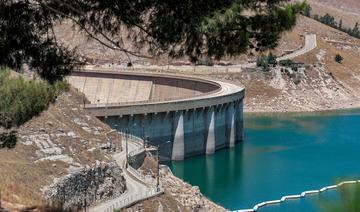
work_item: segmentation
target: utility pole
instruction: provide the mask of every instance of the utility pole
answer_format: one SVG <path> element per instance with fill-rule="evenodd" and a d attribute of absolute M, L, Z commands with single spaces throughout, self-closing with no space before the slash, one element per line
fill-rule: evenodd
<path fill-rule="evenodd" d="M 87 210 L 87 193 L 85 189 L 85 195 L 84 204 L 85 206 L 84 211 L 86 212 Z"/>
<path fill-rule="evenodd" d="M 125 139 L 126 143 L 126 170 L 128 167 L 128 132 L 127 131 L 129 130 L 126 129 Z"/>
<path fill-rule="evenodd" d="M 159 144 L 157 147 L 157 192 L 159 192 L 160 191 L 159 186 L 159 179 L 160 169 L 159 154 Z"/>
<path fill-rule="evenodd" d="M 170 143 L 170 141 L 168 141 L 164 143 L 160 144 L 155 144 L 150 142 L 150 141 L 146 141 L 149 143 L 154 147 L 156 148 L 157 153 L 156 158 L 157 156 L 157 183 L 156 188 L 158 193 L 160 190 L 160 181 L 159 183 L 160 179 L 160 155 L 159 150 L 160 146 L 166 144 Z"/>
<path fill-rule="evenodd" d="M 145 117 L 143 117 L 142 124 L 142 132 L 143 146 L 145 149 L 145 136 L 144 123 Z"/>
<path fill-rule="evenodd" d="M 62 186 L 62 193 L 61 206 L 61 210 L 64 210 L 65 198 L 66 198 L 65 191 L 65 186 Z"/>

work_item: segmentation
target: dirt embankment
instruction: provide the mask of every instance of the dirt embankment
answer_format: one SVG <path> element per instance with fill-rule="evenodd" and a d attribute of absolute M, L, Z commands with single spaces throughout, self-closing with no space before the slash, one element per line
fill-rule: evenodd
<path fill-rule="evenodd" d="M 61 182 L 61 178 L 72 173 L 77 173 L 84 176 L 84 170 L 91 170 L 92 167 L 100 167 L 107 168 L 102 164 L 107 164 L 114 161 L 111 156 L 105 149 L 109 144 L 110 140 L 116 145 L 118 149 L 121 147 L 121 141 L 116 134 L 111 133 L 106 136 L 105 133 L 111 130 L 108 126 L 79 107 L 83 97 L 75 91 L 72 90 L 59 96 L 55 104 L 51 105 L 48 110 L 43 112 L 39 116 L 34 118 L 18 129 L 18 141 L 14 149 L 0 149 L 0 186 L 2 202 L 3 207 L 12 209 L 44 204 L 48 202 L 44 197 L 43 193 L 49 185 L 57 182 Z M 103 186 L 104 193 L 110 192 L 112 186 L 105 183 Z M 112 176 L 104 174 L 104 179 Z"/>

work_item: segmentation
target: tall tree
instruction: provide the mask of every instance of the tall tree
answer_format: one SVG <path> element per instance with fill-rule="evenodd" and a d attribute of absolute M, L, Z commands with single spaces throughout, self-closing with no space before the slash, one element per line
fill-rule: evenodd
<path fill-rule="evenodd" d="M 312 16 L 311 15 L 312 8 L 309 4 L 307 5 L 306 5 L 302 13 L 304 15 L 308 17 Z"/>
<path fill-rule="evenodd" d="M 359 37 L 360 35 L 359 25 L 357 21 L 353 29 L 352 30 L 352 35 L 356 37 Z"/>
<path fill-rule="evenodd" d="M 201 55 L 212 56 L 219 58 L 226 55 L 237 55 L 245 52 L 251 43 L 261 50 L 265 50 L 276 46 L 281 33 L 292 28 L 296 21 L 296 15 L 305 7 L 305 3 L 288 4 L 288 0 L 200 0 L 196 1 L 192 0 L 84 0 L 2 0 L 0 4 L 0 66 L 7 66 L 20 71 L 23 64 L 29 65 L 31 69 L 35 70 L 44 78 L 52 82 L 60 79 L 81 63 L 75 52 L 70 50 L 58 43 L 53 29 L 54 25 L 70 19 L 77 27 L 91 38 L 96 40 L 111 49 L 118 50 L 130 55 L 141 56 L 136 52 L 125 48 L 123 44 L 124 38 L 130 37 L 135 47 L 147 44 L 152 54 L 168 54 L 173 57 L 187 55 L 195 62 Z M 123 31 L 129 32 L 125 37 Z"/>
<path fill-rule="evenodd" d="M 343 23 L 342 19 L 340 19 L 339 24 L 339 29 L 342 30 L 343 28 Z"/>

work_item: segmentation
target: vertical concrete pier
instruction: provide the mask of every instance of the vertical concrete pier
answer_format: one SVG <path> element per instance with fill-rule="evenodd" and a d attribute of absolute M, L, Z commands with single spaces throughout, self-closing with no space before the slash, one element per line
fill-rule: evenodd
<path fill-rule="evenodd" d="M 229 125 L 230 123 L 229 141 L 229 147 L 231 148 L 235 146 L 236 135 L 235 132 L 236 128 L 235 130 L 235 120 L 234 105 L 231 103 L 228 108 L 229 116 L 230 120 Z"/>
<path fill-rule="evenodd" d="M 209 118 L 209 124 L 207 136 L 206 149 L 206 154 L 213 154 L 215 151 L 215 111 L 214 107 L 211 107 L 209 110 L 210 117 Z"/>
<path fill-rule="evenodd" d="M 184 158 L 184 152 L 185 148 L 184 143 L 184 115 L 182 111 L 176 113 L 175 119 L 177 123 L 177 124 L 174 137 L 172 152 L 172 160 L 176 161 L 177 160 L 183 160 Z"/>

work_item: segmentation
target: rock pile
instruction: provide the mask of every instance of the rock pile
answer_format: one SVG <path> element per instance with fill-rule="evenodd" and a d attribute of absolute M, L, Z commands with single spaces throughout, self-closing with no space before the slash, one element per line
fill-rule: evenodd
<path fill-rule="evenodd" d="M 44 195 L 52 204 L 61 205 L 65 208 L 83 208 L 99 201 L 103 201 L 104 199 L 111 198 L 121 195 L 126 189 L 126 183 L 119 166 L 115 163 L 98 163 L 92 167 L 88 166 L 82 170 L 74 172 L 60 178 L 54 180 L 53 184 L 44 188 L 43 191 Z"/>

